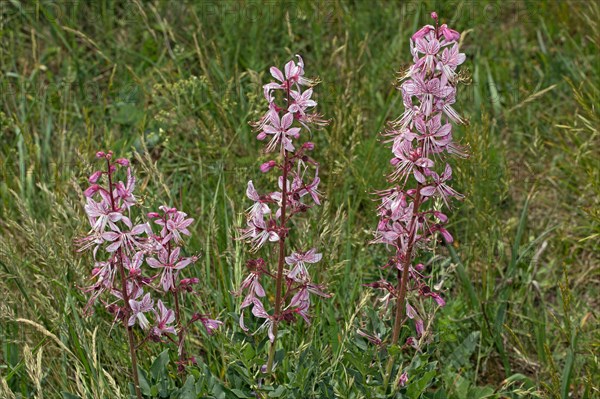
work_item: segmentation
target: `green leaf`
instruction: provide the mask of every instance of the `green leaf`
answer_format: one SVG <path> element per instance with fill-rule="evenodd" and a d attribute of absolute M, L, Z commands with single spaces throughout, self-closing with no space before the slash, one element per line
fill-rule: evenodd
<path fill-rule="evenodd" d="M 409 382 L 407 390 L 407 395 L 409 398 L 418 399 L 421 395 L 426 389 L 429 385 L 437 372 L 436 370 L 432 370 L 427 372 L 419 379 L 413 382 Z"/>
<path fill-rule="evenodd" d="M 469 391 L 468 398 L 471 399 L 482 399 L 487 398 L 493 395 L 495 391 L 494 388 L 487 386 L 483 387 L 472 387 Z"/>
<path fill-rule="evenodd" d="M 281 397 L 286 390 L 286 389 L 283 385 L 279 385 L 274 391 L 270 392 L 268 396 L 274 398 L 276 398 Z"/>
<path fill-rule="evenodd" d="M 168 349 L 166 349 L 157 356 L 152 365 L 150 369 L 150 372 L 154 380 L 159 380 L 159 376 L 165 378 L 167 374 L 166 371 L 166 365 L 170 362 L 168 351 Z"/>
<path fill-rule="evenodd" d="M 470 333 L 460 345 L 456 347 L 451 356 L 450 356 L 452 365 L 457 368 L 457 369 L 466 365 L 469 361 L 469 359 L 475 350 L 479 339 L 480 333 L 479 331 L 474 331 Z"/>
<path fill-rule="evenodd" d="M 81 399 L 81 397 L 70 393 L 68 392 L 63 391 L 62 393 L 63 399 Z"/>
<path fill-rule="evenodd" d="M 151 388 L 149 383 L 147 379 L 147 373 L 142 369 L 138 367 L 138 374 L 140 389 L 144 395 L 150 396 L 151 394 Z"/>
<path fill-rule="evenodd" d="M 236 395 L 237 398 L 250 398 L 252 397 L 248 396 L 242 391 L 238 389 L 231 389 L 231 392 Z"/>
<path fill-rule="evenodd" d="M 182 399 L 196 399 L 195 384 L 195 379 L 193 375 L 189 375 L 186 380 L 179 392 L 179 398 Z"/>

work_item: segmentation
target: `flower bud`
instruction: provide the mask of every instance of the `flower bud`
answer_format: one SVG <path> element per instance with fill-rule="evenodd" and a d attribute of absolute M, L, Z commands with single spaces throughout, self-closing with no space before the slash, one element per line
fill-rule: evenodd
<path fill-rule="evenodd" d="M 124 158 L 120 158 L 115 161 L 115 162 L 120 165 L 123 166 L 129 166 L 129 160 L 128 160 Z"/>
<path fill-rule="evenodd" d="M 276 166 L 276 162 L 274 160 L 270 160 L 270 161 L 263 163 L 260 167 L 260 171 L 263 173 L 265 173 L 269 171 L 274 167 Z"/>
<path fill-rule="evenodd" d="M 88 197 L 92 197 L 96 192 L 100 190 L 100 186 L 96 184 L 94 184 L 84 191 L 84 196 Z"/>
<path fill-rule="evenodd" d="M 435 11 L 430 14 L 431 18 L 437 21 L 438 20 L 438 16 L 436 12 Z"/>
<path fill-rule="evenodd" d="M 264 132 L 262 132 L 258 134 L 256 138 L 261 141 L 263 141 L 266 137 L 268 135 Z"/>
<path fill-rule="evenodd" d="M 103 158 L 107 155 L 102 151 L 98 151 L 96 154 L 96 157 L 99 158 Z"/>
<path fill-rule="evenodd" d="M 307 142 L 303 144 L 302 148 L 306 149 L 310 151 L 312 151 L 315 147 L 314 143 L 310 142 Z"/>
<path fill-rule="evenodd" d="M 100 171 L 96 171 L 89 177 L 88 181 L 91 183 L 96 183 L 102 174 L 102 172 Z"/>
<path fill-rule="evenodd" d="M 159 218 L 160 216 L 160 214 L 156 212 L 149 212 L 148 214 L 147 212 L 147 217 L 151 219 L 155 218 Z"/>

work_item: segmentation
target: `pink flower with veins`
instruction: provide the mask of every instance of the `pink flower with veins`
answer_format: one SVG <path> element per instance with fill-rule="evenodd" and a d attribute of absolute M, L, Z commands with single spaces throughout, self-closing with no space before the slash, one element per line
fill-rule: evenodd
<path fill-rule="evenodd" d="M 448 86 L 443 86 L 441 81 L 439 78 L 435 78 L 428 80 L 424 80 L 422 76 L 414 75 L 412 79 L 404 83 L 402 86 L 407 94 L 418 97 L 421 102 L 420 110 L 425 117 L 429 117 L 433 110 L 434 101 L 445 98 L 452 93 L 452 88 Z"/>
<path fill-rule="evenodd" d="M 305 263 L 312 264 L 319 262 L 322 258 L 322 253 L 316 253 L 316 249 L 313 248 L 305 252 L 294 252 L 289 256 L 285 258 L 285 262 L 293 268 L 287 273 L 287 278 L 291 279 L 297 282 L 305 282 L 309 278 L 309 274 L 307 269 Z"/>
<path fill-rule="evenodd" d="M 273 110 L 270 119 L 270 124 L 264 124 L 263 131 L 264 134 L 273 136 L 266 148 L 266 152 L 270 152 L 274 151 L 277 145 L 281 143 L 282 150 L 293 152 L 295 149 L 290 138 L 298 138 L 299 136 L 300 128 L 296 127 L 291 128 L 294 118 L 292 113 L 287 113 L 280 119 L 278 114 Z"/>
<path fill-rule="evenodd" d="M 113 230 L 119 230 L 118 226 L 115 223 L 122 220 L 131 227 L 131 221 L 120 212 L 113 211 L 110 202 L 108 202 L 103 198 L 99 203 L 88 197 L 87 202 L 84 208 L 92 226 L 92 230 L 101 233 L 105 231 L 107 225 Z"/>
<path fill-rule="evenodd" d="M 463 195 L 459 193 L 447 184 L 445 182 L 451 180 L 452 174 L 452 169 L 447 163 L 444 171 L 441 176 L 435 172 L 431 172 L 430 176 L 431 176 L 433 180 L 433 184 L 423 187 L 420 191 L 421 195 L 429 197 L 433 196 L 437 194 L 444 202 L 446 206 L 450 207 L 448 203 L 448 197 L 455 197 L 459 199 L 463 199 Z"/>
<path fill-rule="evenodd" d="M 106 241 L 112 243 L 105 250 L 110 253 L 115 252 L 120 248 L 123 248 L 128 255 L 141 249 L 146 249 L 143 240 L 140 236 L 143 233 L 147 232 L 149 228 L 145 222 L 144 224 L 137 225 L 130 230 L 132 231 L 121 231 L 119 230 L 106 232 L 102 234 L 102 238 Z"/>
<path fill-rule="evenodd" d="M 460 53 L 458 44 L 454 44 L 451 48 L 445 48 L 443 51 L 439 61 L 437 65 L 437 69 L 441 71 L 443 78 L 450 82 L 454 82 L 456 78 L 456 74 L 455 69 L 460 65 L 467 59 L 464 53 Z M 445 85 L 444 81 L 441 82 Z"/>
<path fill-rule="evenodd" d="M 310 107 L 314 107 L 318 104 L 313 100 L 311 98 L 313 92 L 312 88 L 301 93 L 293 90 L 289 92 L 291 96 L 295 101 L 289 106 L 288 111 L 292 113 L 298 113 L 301 115 L 305 115 L 305 110 Z"/>
<path fill-rule="evenodd" d="M 180 247 L 177 247 L 169 254 L 168 250 L 164 248 L 158 252 L 158 260 L 154 258 L 148 258 L 146 261 L 151 268 L 162 269 L 161 280 L 160 280 L 164 291 L 167 292 L 172 288 L 176 288 L 174 278 L 174 273 L 176 273 L 195 261 L 195 258 L 191 257 L 185 258 L 180 258 Z"/>
<path fill-rule="evenodd" d="M 273 322 L 272 318 L 265 310 L 263 306 L 262 302 L 255 298 L 254 297 L 253 303 L 254 305 L 252 309 L 252 312 L 255 317 L 265 319 L 265 321 L 259 328 L 259 330 L 266 328 L 268 329 L 268 336 L 270 341 L 273 342 L 275 338 L 273 331 Z"/>
<path fill-rule="evenodd" d="M 154 302 L 151 298 L 149 292 L 139 302 L 130 298 L 129 303 L 132 313 L 128 321 L 128 326 L 133 326 L 137 321 L 142 329 L 146 330 L 149 326 L 149 322 L 144 313 L 148 312 L 152 310 L 154 306 Z"/>
<path fill-rule="evenodd" d="M 287 88 L 286 84 L 289 83 L 301 85 L 310 85 L 313 83 L 304 77 L 304 64 L 301 56 L 297 55 L 296 56 L 298 59 L 298 65 L 292 59 L 284 66 L 285 75 L 276 67 L 271 67 L 270 70 L 271 75 L 280 82 L 282 83 L 282 88 Z"/>
<path fill-rule="evenodd" d="M 251 251 L 255 252 L 263 246 L 267 241 L 276 242 L 281 238 L 279 236 L 272 226 L 268 226 L 264 219 L 264 215 L 260 209 L 254 213 L 254 217 L 248 221 L 248 225 L 246 229 L 243 229 L 240 239 L 245 240 L 252 243 L 252 247 Z"/>
<path fill-rule="evenodd" d="M 175 329 L 171 324 L 175 321 L 175 314 L 173 310 L 167 309 L 163 302 L 159 299 L 157 303 L 158 311 L 154 310 L 155 315 L 156 319 L 156 325 L 153 329 L 154 335 L 161 336 L 168 333 L 171 334 L 175 334 L 177 333 Z"/>
<path fill-rule="evenodd" d="M 426 123 L 422 120 L 418 120 L 415 125 L 420 134 L 417 138 L 417 141 L 420 142 L 424 157 L 426 157 L 432 154 L 437 154 L 444 150 L 452 138 L 451 135 L 451 125 L 449 123 L 442 125 L 441 121 L 442 115 L 438 114 L 433 117 Z"/>
<path fill-rule="evenodd" d="M 165 206 L 160 207 L 166 214 L 165 219 L 161 218 L 154 221 L 157 225 L 164 226 L 161 232 L 162 244 L 164 245 L 173 238 L 176 244 L 180 245 L 183 241 L 182 234 L 190 236 L 191 234 L 188 228 L 195 220 L 192 218 L 188 218 L 186 213 L 178 211 L 174 208 L 169 208 Z"/>
<path fill-rule="evenodd" d="M 317 205 L 321 205 L 319 197 L 322 195 L 318 190 L 318 187 L 320 183 L 320 179 L 318 175 L 318 167 L 315 172 L 315 176 L 312 182 L 306 185 L 303 185 L 298 191 L 299 196 L 302 197 L 309 194 L 313 200 Z"/>
<path fill-rule="evenodd" d="M 135 177 L 132 172 L 131 168 L 127 168 L 127 183 L 125 184 L 120 181 L 115 184 L 115 197 L 121 199 L 123 206 L 127 209 L 136 204 L 137 200 L 133 194 L 135 187 Z"/>
<path fill-rule="evenodd" d="M 425 56 L 419 59 L 415 65 L 417 68 L 424 64 L 426 71 L 432 71 L 435 69 L 437 60 L 436 61 L 436 56 L 440 50 L 441 46 L 438 40 L 434 38 L 430 40 L 422 39 L 417 39 L 415 44 L 415 51 L 418 53 L 424 54 Z"/>
<path fill-rule="evenodd" d="M 252 219 L 260 215 L 270 214 L 270 209 L 268 205 L 263 201 L 254 187 L 252 179 L 247 184 L 246 196 L 255 203 L 246 211 L 249 219 Z"/>
<path fill-rule="evenodd" d="M 413 148 L 411 143 L 406 141 L 400 146 L 394 148 L 393 153 L 396 157 L 391 160 L 392 165 L 396 168 L 390 177 L 395 180 L 398 179 L 406 181 L 412 172 L 415 179 L 420 183 L 425 183 L 425 177 L 421 170 L 433 167 L 435 162 L 423 156 L 421 148 Z"/>

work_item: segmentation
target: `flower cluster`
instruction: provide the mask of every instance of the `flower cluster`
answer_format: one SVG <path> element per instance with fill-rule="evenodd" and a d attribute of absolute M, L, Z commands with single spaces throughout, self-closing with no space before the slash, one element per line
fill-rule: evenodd
<path fill-rule="evenodd" d="M 384 133 L 392 144 L 393 157 L 391 163 L 394 169 L 388 178 L 395 186 L 377 193 L 381 201 L 378 209 L 379 221 L 373 242 L 386 244 L 394 249 L 394 254 L 386 265 L 395 271 L 396 285 L 383 280 L 369 285 L 386 291 L 385 304 L 392 298 L 396 299 L 396 322 L 391 344 L 397 344 L 399 329 L 406 316 L 414 321 L 418 338 L 424 334 L 423 315 L 416 309 L 423 309 L 413 303 L 420 297 L 432 298 L 440 307 L 446 304 L 441 296 L 429 288 L 423 264 L 414 264 L 416 250 L 426 250 L 435 244 L 438 232 L 448 244 L 454 240 L 445 227 L 448 217 L 440 211 L 442 205 L 449 207 L 449 198 L 463 198 L 449 185 L 452 175 L 452 167 L 445 162 L 448 155 L 466 156 L 465 149 L 454 142 L 452 135 L 452 122 L 461 124 L 466 122 L 453 108 L 458 80 L 456 68 L 465 61 L 465 55 L 459 52 L 458 41 L 460 34 L 444 25 L 438 26 L 437 14 L 432 13 L 436 26 L 426 25 L 413 35 L 409 43 L 414 63 L 400 79 L 400 85 L 405 111 L 399 118 L 390 124 L 390 129 Z M 407 343 L 416 345 L 418 341 L 411 336 Z"/>
<path fill-rule="evenodd" d="M 138 204 L 134 192 L 136 180 L 128 160 L 123 158 L 113 160 L 113 153 L 97 152 L 96 157 L 105 161 L 106 168 L 94 172 L 88 179 L 91 184 L 84 192 L 86 199 L 85 211 L 88 217 L 91 229 L 86 236 L 78 240 L 79 251 L 92 250 L 95 263 L 91 276 L 93 283 L 82 290 L 90 295 L 85 309 L 88 314 L 93 310 L 93 305 L 105 294 L 109 299 L 104 303 L 108 311 L 130 329 L 137 324 L 146 334 L 146 339 L 156 342 L 172 339 L 169 334 L 178 336 L 179 353 L 183 354 L 183 340 L 187 326 L 183 325 L 179 305 L 179 294 L 183 292 L 193 292 L 192 286 L 198 282 L 197 278 L 180 279 L 181 271 L 197 260 L 196 256 L 186 257 L 182 255 L 183 236 L 190 236 L 188 228 L 195 220 L 174 208 L 161 205 L 158 212 L 151 212 L 146 216 L 162 229 L 155 235 L 149 221 L 133 225 L 131 211 Z M 221 323 L 203 315 L 196 315 L 191 320 L 200 320 L 210 334 Z M 175 310 L 168 309 L 162 298 L 155 302 L 151 293 L 160 293 L 173 295 Z M 115 181 L 119 168 L 126 168 L 127 182 Z M 157 274 L 145 276 L 142 269 L 144 262 L 152 269 L 158 270 Z M 99 184 L 103 176 L 105 185 Z M 160 280 L 158 285 L 153 284 L 155 280 Z M 148 315 L 154 322 L 149 322 Z"/>
<path fill-rule="evenodd" d="M 259 195 L 252 181 L 248 182 L 246 194 L 254 203 L 247 211 L 247 227 L 242 230 L 241 238 L 250 243 L 252 252 L 256 252 L 268 242 L 276 243 L 280 246 L 276 272 L 272 273 L 263 258 L 248 260 L 247 265 L 250 273 L 235 295 L 246 293 L 241 306 L 240 325 L 247 332 L 243 315 L 245 308 L 251 308 L 253 316 L 264 320 L 261 328 L 266 328 L 273 348 L 276 339 L 278 323 L 282 321 L 293 322 L 298 314 L 308 323 L 310 319 L 309 311 L 311 294 L 323 297 L 328 297 L 321 286 L 313 283 L 308 272 L 308 265 L 318 262 L 323 258 L 314 248 L 304 251 L 298 250 L 286 256 L 285 241 L 289 234 L 288 223 L 292 216 L 306 212 L 313 204 L 320 205 L 319 179 L 319 164 L 308 154 L 315 148 L 312 142 L 298 143 L 302 130 L 327 125 L 327 121 L 314 111 L 317 104 L 312 98 L 314 85 L 318 82 L 304 77 L 304 62 L 298 55 L 298 62 L 290 61 L 286 64 L 283 72 L 274 66 L 269 70 L 276 81 L 264 85 L 264 96 L 268 102 L 268 112 L 254 125 L 258 133 L 257 140 L 266 141 L 265 153 L 277 152 L 279 156 L 262 164 L 259 170 L 264 173 L 274 170 L 280 172 L 277 191 Z M 276 289 L 274 309 L 271 315 L 265 308 L 267 297 L 261 281 L 263 276 L 275 279 Z"/>

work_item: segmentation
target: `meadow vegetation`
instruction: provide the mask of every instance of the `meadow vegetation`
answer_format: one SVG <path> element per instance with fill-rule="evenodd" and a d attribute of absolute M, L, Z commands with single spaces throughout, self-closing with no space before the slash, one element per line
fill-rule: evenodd
<path fill-rule="evenodd" d="M 394 74 L 411 64 L 408 37 L 436 11 L 443 22 L 463 33 L 461 47 L 471 82 L 458 93 L 456 108 L 469 119 L 469 125 L 454 127 L 454 136 L 470 147 L 471 158 L 453 162 L 455 188 L 467 196 L 451 213 L 452 246 L 439 245 L 432 260 L 434 281 L 442 281 L 446 305 L 435 314 L 433 341 L 420 352 L 396 346 L 389 349 L 410 369 L 408 385 L 392 397 L 463 398 L 593 398 L 599 396 L 600 222 L 600 60 L 598 55 L 600 8 L 594 1 L 408 1 L 228 2 L 206 1 L 0 1 L 0 398 L 119 398 L 129 394 L 129 352 L 125 330 L 112 327 L 112 316 L 99 307 L 91 317 L 82 316 L 92 259 L 75 253 L 74 240 L 88 231 L 82 198 L 97 150 L 110 150 L 131 160 L 138 177 L 137 192 L 144 210 L 156 209 L 166 202 L 195 218 L 186 248 L 202 257 L 185 273 L 200 280 L 198 296 L 186 296 L 183 308 L 217 316 L 225 325 L 210 338 L 201 326 L 188 332 L 188 350 L 199 362 L 182 377 L 176 373 L 176 348 L 142 347 L 137 354 L 149 397 L 226 398 L 368 398 L 387 397 L 381 388 L 387 357 L 356 333 L 358 327 L 388 333 L 392 323 L 378 319 L 375 293 L 362 285 L 381 279 L 388 256 L 383 246 L 367 245 L 377 224 L 374 190 L 385 188 L 390 156 L 378 133 L 402 111 L 402 97 L 394 86 Z M 329 127 L 311 132 L 320 163 L 322 206 L 312 209 L 310 218 L 299 218 L 291 238 L 302 248 L 318 247 L 324 258 L 312 272 L 314 281 L 326 284 L 332 298 L 314 303 L 312 324 L 285 325 L 277 358 L 276 378 L 263 383 L 260 370 L 268 350 L 268 337 L 246 335 L 237 324 L 241 299 L 231 295 L 246 276 L 247 247 L 235 238 L 249 203 L 244 194 L 249 178 L 276 187 L 275 176 L 258 174 L 258 166 L 271 158 L 261 154 L 249 121 L 257 121 L 265 111 L 262 87 L 269 79 L 269 66 L 283 64 L 299 53 L 322 82 L 314 92 L 321 113 L 331 119 Z"/>

